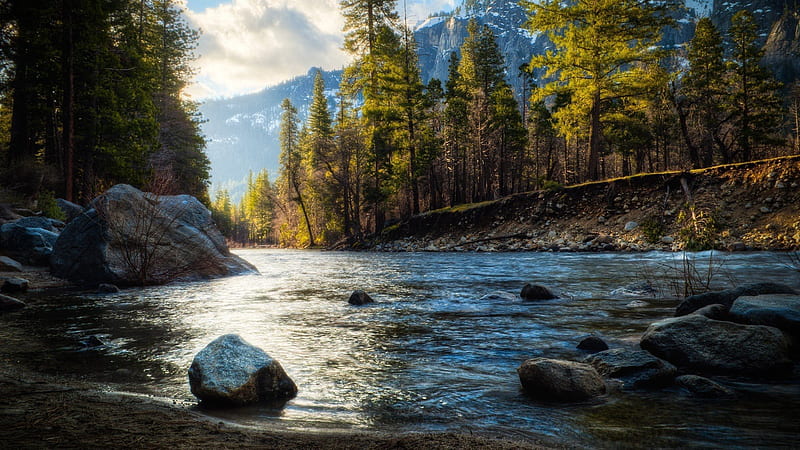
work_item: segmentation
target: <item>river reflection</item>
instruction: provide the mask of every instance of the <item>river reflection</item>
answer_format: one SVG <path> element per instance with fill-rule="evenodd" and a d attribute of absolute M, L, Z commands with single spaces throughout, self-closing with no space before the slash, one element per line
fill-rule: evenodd
<path fill-rule="evenodd" d="M 796 379 L 765 385 L 718 379 L 741 393 L 736 400 L 710 401 L 691 398 L 677 389 L 635 393 L 615 391 L 593 402 L 565 405 L 537 403 L 521 395 L 516 369 L 524 359 L 539 356 L 580 360 L 585 355 L 574 346 L 589 333 L 600 334 L 612 347 L 635 345 L 649 323 L 673 314 L 676 302 L 672 286 L 681 255 L 666 253 L 628 254 L 553 254 L 549 253 L 459 254 L 414 253 L 390 254 L 270 250 L 250 250 L 237 253 L 257 266 L 262 273 L 211 281 L 131 290 L 109 295 L 58 295 L 20 313 L 8 324 L 34 334 L 54 351 L 20 354 L 42 370 L 84 374 L 99 381 L 120 382 L 128 389 L 153 391 L 177 399 L 193 402 L 185 374 L 195 353 L 221 334 L 236 333 L 276 358 L 299 386 L 299 395 L 281 408 L 259 407 L 207 412 L 246 425 L 267 423 L 291 429 L 375 429 L 385 431 L 456 431 L 515 437 L 547 436 L 577 445 L 644 446 L 795 445 L 799 436 L 794 415 L 800 405 L 800 387 Z M 756 253 L 714 256 L 726 273 L 715 278 L 720 287 L 728 286 L 731 280 L 800 283 L 796 273 L 786 268 L 780 254 Z M 561 292 L 563 298 L 536 303 L 481 297 L 499 291 L 517 294 L 526 281 L 545 284 Z M 660 295 L 641 298 L 609 295 L 612 290 L 644 278 L 658 282 Z M 350 307 L 345 300 L 354 289 L 365 289 L 378 303 L 362 307 Z M 79 341 L 95 334 L 109 344 L 96 349 L 83 349 Z M 709 254 L 699 254 L 698 262 L 706 261 Z"/>

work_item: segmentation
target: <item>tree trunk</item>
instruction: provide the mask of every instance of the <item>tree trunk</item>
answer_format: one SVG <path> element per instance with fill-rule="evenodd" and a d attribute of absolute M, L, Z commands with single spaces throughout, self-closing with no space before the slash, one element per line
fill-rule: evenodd
<path fill-rule="evenodd" d="M 64 0 L 62 12 L 64 24 L 64 51 L 63 60 L 64 82 L 62 121 L 63 144 L 63 164 L 62 168 L 65 180 L 65 199 L 74 203 L 74 51 L 72 9 L 72 0 Z"/>
<path fill-rule="evenodd" d="M 588 177 L 591 181 L 599 179 L 599 170 L 601 139 L 600 104 L 601 99 L 599 89 L 593 95 L 590 116 L 591 121 L 590 128 L 589 144 Z"/>

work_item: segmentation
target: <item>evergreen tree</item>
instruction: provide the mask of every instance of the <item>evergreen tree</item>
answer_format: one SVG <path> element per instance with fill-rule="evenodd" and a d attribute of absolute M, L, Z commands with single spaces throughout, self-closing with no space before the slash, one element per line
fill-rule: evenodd
<path fill-rule="evenodd" d="M 302 153 L 300 149 L 297 111 L 288 98 L 282 101 L 281 107 L 283 111 L 281 118 L 280 139 L 281 150 L 280 159 L 282 172 L 281 178 L 293 195 L 292 200 L 298 202 L 308 234 L 308 243 L 310 247 L 315 245 L 314 235 L 304 199 L 304 189 L 302 185 L 306 177 Z"/>
<path fill-rule="evenodd" d="M 546 31 L 556 48 L 532 59 L 530 66 L 546 68 L 546 77 L 553 79 L 540 90 L 541 95 L 547 96 L 569 91 L 573 103 L 572 107 L 562 109 L 559 119 L 562 123 L 584 117 L 590 117 L 587 125 L 589 145 L 587 177 L 596 180 L 600 175 L 602 115 L 611 100 L 624 97 L 647 95 L 660 80 L 654 80 L 652 68 L 657 64 L 662 54 L 656 50 L 662 28 L 672 22 L 667 14 L 671 5 L 667 2 L 642 2 L 635 0 L 590 0 L 566 3 L 559 0 L 546 0 L 538 2 L 524 0 L 520 3 L 529 11 L 529 26 L 533 32 Z"/>
<path fill-rule="evenodd" d="M 754 152 L 759 145 L 777 145 L 784 141 L 775 137 L 779 131 L 783 120 L 782 102 L 778 95 L 780 84 L 775 80 L 770 71 L 760 64 L 764 53 L 758 42 L 757 25 L 750 10 L 741 10 L 733 16 L 729 33 L 734 47 L 729 64 L 732 78 L 730 98 L 730 105 L 733 116 L 733 132 L 737 153 L 737 161 L 748 161 L 753 158 Z"/>

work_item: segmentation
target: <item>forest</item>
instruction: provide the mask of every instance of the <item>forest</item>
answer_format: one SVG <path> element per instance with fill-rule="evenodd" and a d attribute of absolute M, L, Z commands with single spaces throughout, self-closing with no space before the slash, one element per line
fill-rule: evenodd
<path fill-rule="evenodd" d="M 200 130 L 201 119 L 196 112 L 197 105 L 181 94 L 190 79 L 198 33 L 187 25 L 178 2 L 172 0 L 1 0 L 0 8 L 0 157 L 3 188 L 55 216 L 54 196 L 84 205 L 113 184 L 126 183 L 165 194 L 188 193 L 208 203 L 209 161 L 204 153 L 205 141 Z"/>
<path fill-rule="evenodd" d="M 783 86 L 761 62 L 763 51 L 751 12 L 738 11 L 724 36 L 707 17 L 697 21 L 695 36 L 685 48 L 658 47 L 663 29 L 675 25 L 669 15 L 676 4 L 595 0 L 566 5 L 558 1 L 522 2 L 528 11 L 530 31 L 549 33 L 554 51 L 534 57 L 516 73 L 508 73 L 491 28 L 472 22 L 460 51 L 451 55 L 448 80 L 421 81 L 413 33 L 397 11 L 396 1 L 344 0 L 340 5 L 345 18 L 345 47 L 355 61 L 347 68 L 333 108 L 329 108 L 321 75 L 317 77 L 307 122 L 298 121 L 296 106 L 285 99 L 281 124 L 281 168 L 279 174 L 251 173 L 243 202 L 234 206 L 227 191 L 216 192 L 212 203 L 218 222 L 236 242 L 301 247 L 357 244 L 360 239 L 412 215 L 461 204 L 488 201 L 515 193 L 647 172 L 691 169 L 800 153 L 800 82 Z M 525 80 L 524 102 L 518 102 L 507 80 L 515 75 Z"/>
<path fill-rule="evenodd" d="M 462 47 L 451 55 L 447 80 L 422 80 L 413 33 L 395 0 L 342 0 L 344 48 L 352 58 L 339 87 L 325 86 L 321 76 L 315 80 L 308 120 L 300 121 L 297 107 L 287 99 L 282 103 L 280 172 L 251 172 L 245 197 L 236 203 L 224 189 L 208 196 L 209 165 L 196 104 L 181 93 L 191 79 L 198 33 L 187 25 L 176 0 L 0 0 L 0 169 L 4 187 L 44 206 L 57 197 L 84 204 L 113 184 L 126 183 L 163 194 L 190 193 L 211 207 L 217 224 L 234 244 L 303 247 L 351 245 L 409 216 L 461 204 L 487 201 L 516 193 L 640 173 L 689 169 L 800 153 L 800 81 L 780 84 L 762 63 L 763 49 L 752 13 L 742 9 L 722 34 L 707 17 L 698 21 L 694 38 L 685 46 L 670 49 L 659 45 L 663 31 L 673 25 L 674 3 L 625 0 L 589 0 L 567 5 L 555 0 L 520 1 L 527 10 L 529 31 L 549 35 L 553 50 L 512 71 L 508 69 L 491 28 L 472 21 Z M 524 80 L 521 96 L 510 87 L 512 77 Z M 330 88 L 338 88 L 334 103 L 325 94 Z"/>

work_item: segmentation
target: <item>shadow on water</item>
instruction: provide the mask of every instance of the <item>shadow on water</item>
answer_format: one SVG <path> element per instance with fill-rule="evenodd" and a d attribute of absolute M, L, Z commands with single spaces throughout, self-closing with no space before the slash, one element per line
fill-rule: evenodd
<path fill-rule="evenodd" d="M 0 339 L 7 340 L 7 353 L 44 372 L 76 374 L 100 381 L 121 383 L 126 390 L 151 392 L 193 402 L 185 375 L 194 355 L 216 336 L 235 332 L 275 357 L 299 386 L 298 396 L 283 405 L 263 405 L 235 409 L 197 408 L 205 414 L 247 425 L 271 424 L 292 429 L 375 429 L 385 431 L 458 431 L 518 438 L 545 436 L 580 445 L 675 447 L 793 445 L 800 436 L 792 413 L 800 408 L 799 378 L 754 385 L 741 380 L 720 380 L 738 392 L 737 399 L 720 401 L 698 400 L 677 389 L 633 392 L 614 390 L 596 401 L 566 405 L 535 402 L 521 394 L 516 369 L 523 360 L 539 356 L 579 360 L 587 355 L 574 346 L 588 334 L 600 335 L 614 347 L 635 345 L 649 323 L 673 315 L 676 299 L 662 296 L 614 296 L 609 293 L 675 261 L 676 255 L 665 253 L 629 254 L 437 254 L 425 253 L 393 254 L 266 250 L 240 251 L 262 274 L 96 295 L 67 293 L 38 299 L 33 307 L 0 318 Z M 787 270 L 772 253 L 730 254 L 726 267 L 740 279 L 786 282 Z M 530 303 L 513 297 L 483 297 L 496 291 L 516 295 L 527 282 L 544 284 L 566 295 L 554 300 Z M 377 302 L 360 308 L 346 304 L 354 289 L 366 290 Z M 39 342 L 34 351 L 14 351 L 14 341 L 25 339 Z M 80 343 L 95 335 L 104 344 L 89 348 Z"/>

